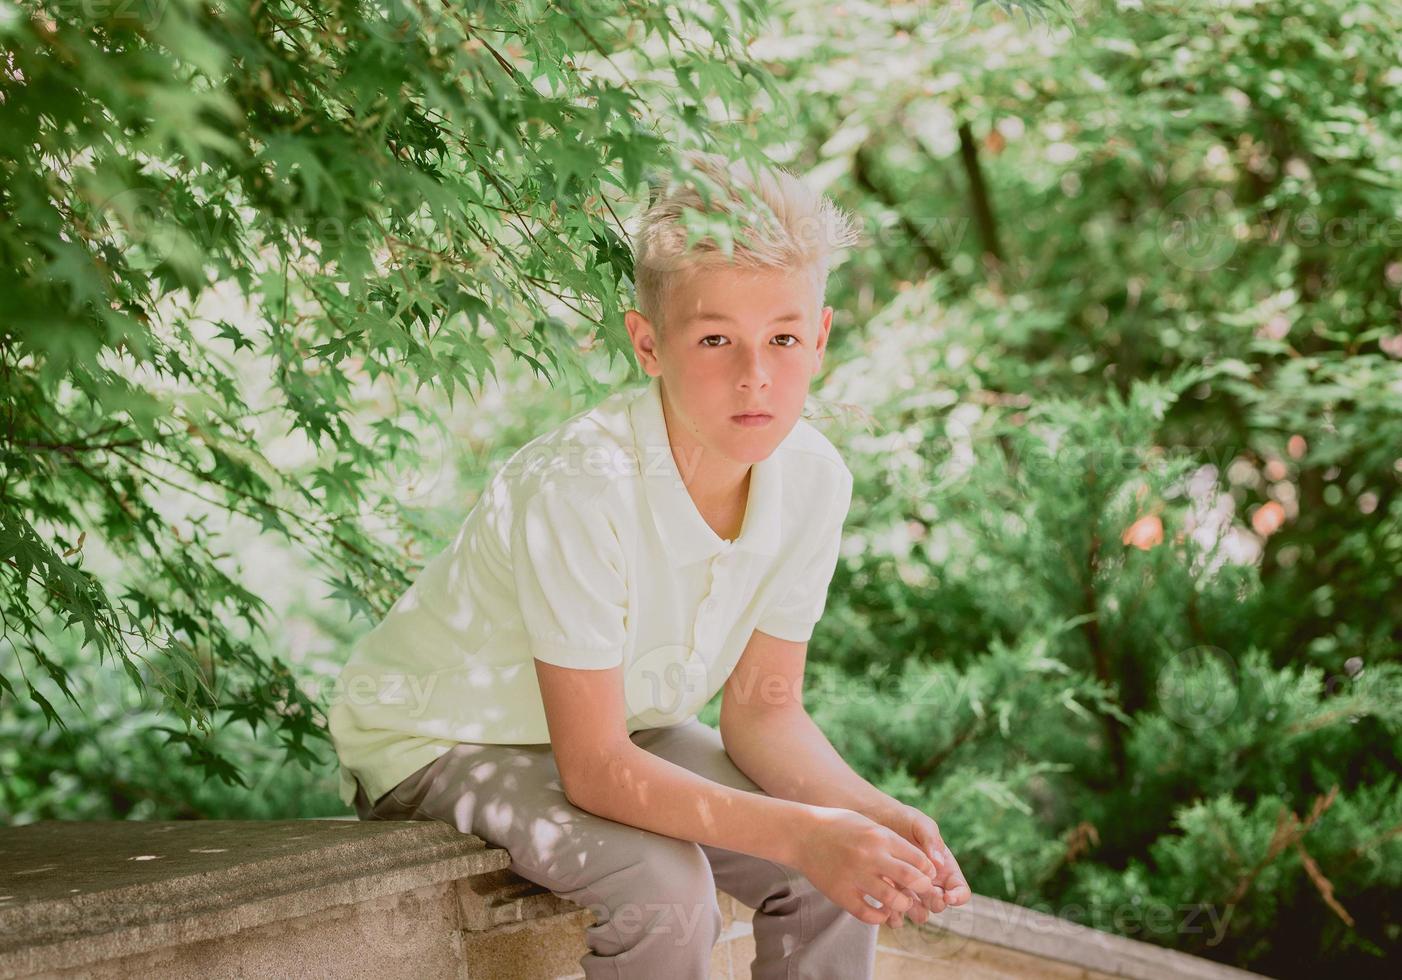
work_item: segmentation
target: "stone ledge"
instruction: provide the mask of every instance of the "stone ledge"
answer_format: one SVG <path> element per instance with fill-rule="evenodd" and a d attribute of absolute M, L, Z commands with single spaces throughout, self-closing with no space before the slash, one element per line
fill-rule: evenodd
<path fill-rule="evenodd" d="M 135 975 L 151 980 L 208 975 L 376 977 L 395 971 L 428 978 L 575 977 L 592 913 L 510 872 L 507 852 L 434 821 L 359 821 L 352 817 L 285 821 L 48 822 L 0 830 L 0 979 L 42 973 L 48 977 L 114 980 Z M 935 916 L 929 924 L 879 932 L 876 975 L 881 980 L 1004 980 L 1032 976 L 1052 980 L 1179 977 L 1191 980 L 1241 980 L 1259 975 L 996 900 L 976 895 L 968 905 Z M 754 950 L 751 909 L 718 892 L 725 930 L 711 961 L 716 980 L 748 977 Z"/>
<path fill-rule="evenodd" d="M 501 870 L 510 865 L 508 853 L 437 822 L 280 821 L 72 822 L 45 821 L 0 832 L 0 976 L 16 976 L 210 939 L 319 911 Z"/>
<path fill-rule="evenodd" d="M 1187 980 L 1248 980 L 1262 975 L 1139 940 L 1102 931 L 1035 910 L 975 894 L 967 905 L 940 913 L 922 927 L 909 923 L 899 930 L 882 927 L 880 952 L 909 957 L 929 965 L 946 963 L 950 976 L 1023 976 L 1022 969 L 990 966 L 992 961 L 1036 965 L 1035 975 L 1051 977 L 1103 977 L 1158 980 L 1167 976 Z M 990 961 L 989 971 L 979 972 L 972 967 L 979 961 Z M 927 971 L 926 976 L 945 975 Z M 888 973 L 878 968 L 879 977 Z"/>

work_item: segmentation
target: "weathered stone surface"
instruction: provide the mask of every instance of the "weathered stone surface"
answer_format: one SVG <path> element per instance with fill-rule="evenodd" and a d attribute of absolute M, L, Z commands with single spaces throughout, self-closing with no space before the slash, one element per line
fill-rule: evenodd
<path fill-rule="evenodd" d="M 44 822 L 0 830 L 0 976 L 16 976 L 220 937 L 270 923 L 498 870 L 510 864 L 506 852 L 432 821 L 373 821 L 288 821 Z"/>
<path fill-rule="evenodd" d="M 463 929 L 472 932 L 486 931 L 505 925 L 578 911 L 581 906 L 557 896 L 544 887 L 524 879 L 507 869 L 458 880 L 457 887 Z"/>
<path fill-rule="evenodd" d="M 1031 976 L 1154 980 L 1170 977 L 1186 980 L 1246 980 L 1260 975 L 1118 935 L 1107 933 L 1041 912 L 975 894 L 968 904 L 933 916 L 924 927 L 906 926 L 898 930 L 882 927 L 879 937 L 877 977 L 954 977 L 995 978 Z"/>
<path fill-rule="evenodd" d="M 261 925 L 218 938 L 159 948 L 128 956 L 59 969 L 47 969 L 34 976 L 50 980 L 189 980 L 200 978 L 294 978 L 298 980 L 377 980 L 398 976 L 420 980 L 462 980 L 467 977 L 460 933 L 454 926 L 455 907 L 451 883 L 442 883 Z"/>
<path fill-rule="evenodd" d="M 507 852 L 434 821 L 335 820 L 52 823 L 0 830 L 0 977 L 172 979 L 203 976 L 380 977 L 393 973 L 423 978 L 577 978 L 592 913 L 510 873 Z M 1257 975 L 1087 927 L 978 895 L 968 905 L 934 916 L 928 925 L 880 930 L 876 977 L 995 980 L 1029 976 L 1089 980 L 1172 977 L 1193 980 L 1243 980 Z M 724 929 L 711 957 L 713 979 L 748 978 L 754 953 L 753 910 L 719 893 Z"/>
<path fill-rule="evenodd" d="M 528 922 L 502 926 L 487 932 L 463 933 L 465 975 L 473 980 L 504 980 L 508 978 L 552 978 L 582 975 L 579 961 L 586 951 L 582 932 L 594 921 L 592 912 L 575 905 L 576 912 L 556 918 L 532 920 Z"/>

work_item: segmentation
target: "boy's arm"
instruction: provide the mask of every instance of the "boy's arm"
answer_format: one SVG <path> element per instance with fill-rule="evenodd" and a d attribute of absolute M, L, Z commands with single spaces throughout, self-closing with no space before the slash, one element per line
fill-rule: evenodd
<path fill-rule="evenodd" d="M 967 902 L 973 894 L 934 821 L 924 813 L 885 794 L 850 769 L 810 717 L 802 704 L 802 688 L 807 642 L 787 641 L 756 630 L 724 689 L 720 724 L 722 740 L 733 762 L 768 794 L 817 806 L 838 807 L 856 811 L 875 822 L 888 827 L 917 846 L 939 865 L 936 896 L 925 907 L 934 914 Z"/>
<path fill-rule="evenodd" d="M 840 807 L 857 811 L 878 822 L 902 806 L 851 769 L 805 710 L 802 700 L 802 687 L 808 642 L 787 641 L 756 630 L 726 683 L 721 707 L 720 730 L 727 753 L 738 767 L 771 796 L 819 806 Z"/>
<path fill-rule="evenodd" d="M 803 803 L 735 789 L 701 776 L 636 746 L 627 736 L 621 667 L 587 670 L 563 668 L 536 659 L 535 664 L 552 743 L 565 794 L 573 805 L 603 817 L 662 834 L 757 856 L 791 866 L 800 863 L 797 848 L 804 834 L 794 832 L 813 823 L 817 811 Z"/>
<path fill-rule="evenodd" d="M 535 663 L 552 744 L 566 797 L 575 805 L 609 819 L 668 836 L 757 856 L 801 870 L 822 892 L 859 920 L 872 925 L 888 919 L 894 924 L 917 902 L 934 903 L 935 887 L 933 859 L 893 828 L 885 828 L 843 809 L 827 809 L 726 786 L 703 777 L 636 746 L 626 735 L 621 666 L 593 669 L 562 668 L 536 658 Z M 815 853 L 827 864 L 812 865 Z"/>

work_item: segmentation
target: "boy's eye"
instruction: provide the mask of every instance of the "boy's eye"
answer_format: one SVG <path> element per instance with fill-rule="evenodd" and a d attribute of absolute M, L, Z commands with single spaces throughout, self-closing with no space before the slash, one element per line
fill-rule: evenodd
<path fill-rule="evenodd" d="M 795 335 L 789 334 L 776 335 L 776 338 L 787 338 L 793 342 L 781 344 L 780 346 L 789 347 L 797 346 L 801 343 L 800 339 Z M 722 335 L 707 335 L 701 339 L 700 343 L 704 346 L 717 346 L 706 343 L 712 339 L 726 340 Z"/>

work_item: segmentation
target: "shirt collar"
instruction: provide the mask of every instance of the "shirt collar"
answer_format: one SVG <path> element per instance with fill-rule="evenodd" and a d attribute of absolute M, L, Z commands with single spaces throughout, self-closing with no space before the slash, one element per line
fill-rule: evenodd
<path fill-rule="evenodd" d="M 660 379 L 654 376 L 630 406 L 630 419 L 646 501 L 663 544 L 675 567 L 712 557 L 725 549 L 725 542 L 705 521 L 686 488 L 672 452 L 663 411 Z M 768 458 L 752 464 L 746 508 L 741 531 L 733 546 L 753 553 L 772 556 L 778 552 L 780 537 L 782 470 L 777 448 Z"/>

